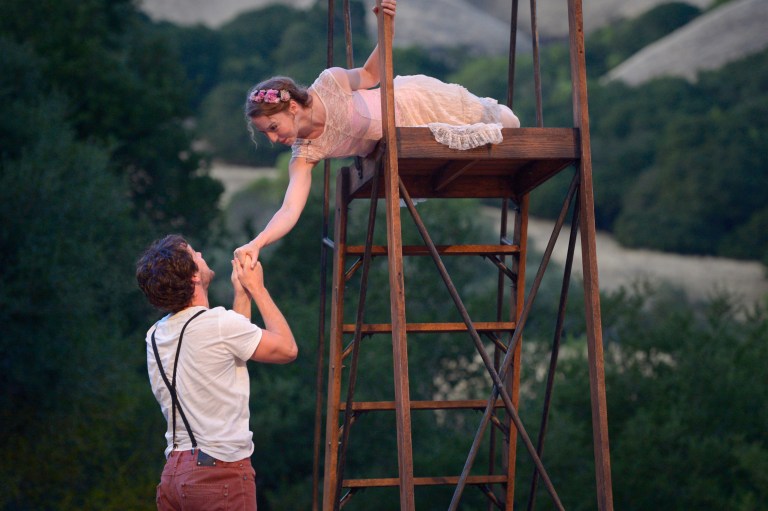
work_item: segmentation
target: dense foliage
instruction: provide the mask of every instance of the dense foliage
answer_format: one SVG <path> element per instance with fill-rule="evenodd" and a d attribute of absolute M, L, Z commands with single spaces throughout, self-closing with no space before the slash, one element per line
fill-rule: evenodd
<path fill-rule="evenodd" d="M 42 2 L 35 10 L 22 0 L 0 0 L 0 318 L 4 329 L 0 338 L 1 510 L 154 510 L 154 490 L 163 461 L 163 421 L 146 380 L 144 331 L 158 316 L 143 303 L 134 283 L 133 262 L 148 241 L 169 231 L 182 232 L 201 248 L 218 275 L 212 290 L 212 304 L 226 304 L 231 297 L 227 269 L 232 248 L 250 238 L 278 205 L 285 187 L 285 156 L 254 148 L 244 128 L 240 102 L 247 87 L 268 74 L 287 73 L 306 83 L 325 65 L 324 11 L 297 11 L 275 6 L 240 17 L 219 30 L 151 24 L 129 0 L 62 0 Z M 675 290 L 640 286 L 602 297 L 615 505 L 616 509 L 767 509 L 768 447 L 763 430 L 767 386 L 760 383 L 768 333 L 768 303 L 744 309 L 726 295 L 693 304 Z M 590 83 L 596 187 L 601 225 L 647 244 L 644 222 L 666 239 L 667 230 L 690 251 L 718 250 L 738 257 L 755 257 L 753 247 L 764 235 L 768 214 L 765 209 L 765 54 L 703 76 L 696 84 L 663 79 L 635 89 Z M 300 360 L 288 366 L 251 365 L 252 413 L 260 510 L 307 510 L 311 499 L 322 179 L 319 169 L 307 210 L 291 235 L 262 253 L 268 287 L 290 321 L 300 343 Z M 590 408 L 579 287 L 574 284 L 544 461 L 567 509 L 594 509 Z M 487 398 L 488 383 L 465 336 L 413 337 L 410 350 L 412 394 L 416 399 L 457 392 Z M 418 472 L 457 474 L 479 419 L 473 411 L 465 415 L 413 414 Z M 522 416 L 533 434 L 543 392 L 540 367 L 547 362 L 559 281 L 548 274 L 525 335 Z M 397 51 L 397 72 L 451 77 L 481 94 L 504 97 L 505 62 L 498 60 L 436 60 L 416 48 Z M 347 469 L 353 475 L 392 477 L 395 469 L 393 416 L 360 416 Z M 491 242 L 495 236 L 472 201 L 427 201 L 418 207 L 436 242 Z M 220 226 L 217 205 L 221 186 L 206 174 L 206 156 L 192 140 L 203 135 L 214 156 L 244 163 L 278 164 L 282 178 L 259 182 L 233 199 Z M 409 320 L 446 320 L 453 309 L 428 258 L 419 258 L 406 268 Z M 490 263 L 447 260 L 451 275 L 474 318 L 487 321 L 497 274 Z M 391 398 L 391 350 L 382 336 L 362 343 L 360 397 Z M 546 48 L 544 69 L 556 85 L 545 88 L 547 125 L 570 122 L 567 59 L 561 46 Z M 617 60 L 635 49 L 632 31 L 618 24 L 595 39 L 595 52 Z M 384 260 L 375 261 L 366 320 L 386 321 L 388 305 Z M 650 40 L 690 18 L 691 11 L 677 6 L 653 23 L 644 19 L 642 41 Z M 355 496 L 348 509 L 389 510 L 397 508 L 397 495 L 390 489 Z M 451 489 L 418 489 L 420 509 L 446 508 Z M 522 61 L 515 107 L 530 122 L 533 106 L 523 91 L 531 66 Z M 362 235 L 368 204 L 358 200 L 351 211 L 350 237 Z M 517 498 L 524 504 L 531 464 L 521 448 Z M 485 496 L 469 489 L 462 503 L 468 509 L 485 508 Z M 543 189 L 532 199 L 542 212 L 557 193 Z M 368 54 L 372 43 L 360 37 L 355 46 L 356 60 Z M 420 243 L 404 211 L 405 242 Z M 354 3 L 353 30 L 361 31 L 363 6 Z M 551 509 L 547 496 L 541 493 L 536 508 Z M 383 211 L 379 212 L 377 242 L 383 237 Z M 649 193 L 663 183 L 667 194 Z M 347 292 L 357 295 L 356 276 Z"/>
<path fill-rule="evenodd" d="M 768 448 L 763 431 L 766 418 L 763 407 L 753 407 L 767 399 L 765 384 L 754 385 L 767 349 L 768 319 L 765 307 L 749 311 L 735 306 L 731 297 L 714 295 L 704 303 L 691 304 L 673 290 L 641 284 L 605 297 L 602 303 L 614 502 L 616 509 L 703 509 L 766 510 Z M 586 354 L 582 338 L 571 336 L 562 348 L 545 460 L 564 497 L 567 509 L 595 510 L 594 495 L 584 491 L 585 486 L 594 489 L 592 469 L 583 462 L 590 457 L 589 393 Z M 547 356 L 547 346 L 536 343 L 535 354 Z M 539 503 L 548 501 L 541 489 Z"/>
<path fill-rule="evenodd" d="M 153 34 L 147 21 L 140 16 L 130 1 L 45 2 L 45 16 L 22 0 L 3 0 L 0 32 L 9 39 L 29 46 L 39 58 L 40 89 L 42 93 L 58 92 L 67 97 L 67 119 L 78 137 L 109 149 L 109 170 L 127 179 L 136 213 L 148 216 L 155 223 L 176 228 L 187 227 L 203 233 L 215 213 L 215 203 L 221 188 L 219 184 L 197 172 L 201 165 L 200 155 L 188 149 L 192 135 L 182 124 L 190 112 L 184 99 L 189 87 L 174 54 L 168 51 L 164 42 Z"/>
<path fill-rule="evenodd" d="M 86 0 L 43 2 L 33 8 L 27 1 L 0 1 L 0 246 L 1 276 L 0 397 L 3 490 L 0 494 L 1 509 L 126 509 L 143 507 L 157 482 L 157 430 L 163 426 L 146 384 L 142 335 L 152 316 L 139 297 L 133 278 L 133 263 L 139 251 L 158 233 L 179 229 L 204 238 L 212 230 L 221 185 L 200 172 L 201 160 L 190 148 L 192 137 L 182 124 L 189 111 L 182 97 L 186 78 L 161 39 L 151 35 L 148 22 L 129 1 Z M 115 462 L 105 471 L 105 459 Z"/>

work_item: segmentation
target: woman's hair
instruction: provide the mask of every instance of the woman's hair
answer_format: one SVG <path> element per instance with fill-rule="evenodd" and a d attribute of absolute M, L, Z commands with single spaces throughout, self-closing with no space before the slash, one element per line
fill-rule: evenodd
<path fill-rule="evenodd" d="M 312 98 L 309 94 L 306 87 L 297 84 L 293 79 L 283 76 L 276 76 L 259 83 L 250 89 L 247 94 L 244 109 L 246 123 L 252 139 L 256 143 L 256 134 L 251 121 L 255 117 L 273 115 L 288 109 L 290 105 L 290 100 L 294 100 L 301 106 L 307 108 L 311 106 Z M 271 102 L 268 98 L 271 91 Z"/>
<path fill-rule="evenodd" d="M 139 286 L 151 305 L 163 311 L 175 313 L 187 307 L 192 300 L 194 292 L 193 277 L 199 270 L 188 248 L 188 242 L 180 235 L 172 234 L 152 243 L 137 262 L 136 267 L 136 278 Z"/>

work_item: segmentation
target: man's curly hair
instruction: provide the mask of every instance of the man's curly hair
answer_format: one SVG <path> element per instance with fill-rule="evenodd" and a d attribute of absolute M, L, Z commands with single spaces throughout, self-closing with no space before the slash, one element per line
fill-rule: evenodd
<path fill-rule="evenodd" d="M 173 234 L 153 242 L 147 249 L 136 264 L 136 278 L 139 286 L 151 305 L 163 311 L 174 313 L 186 308 L 192 300 L 194 289 L 193 276 L 199 269 L 187 248 L 189 244 L 181 235 Z"/>

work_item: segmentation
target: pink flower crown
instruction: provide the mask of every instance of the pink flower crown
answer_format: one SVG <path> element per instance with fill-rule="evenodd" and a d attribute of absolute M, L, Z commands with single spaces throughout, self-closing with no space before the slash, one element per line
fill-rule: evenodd
<path fill-rule="evenodd" d="M 289 91 L 285 90 L 268 89 L 254 90 L 249 97 L 249 101 L 257 103 L 276 103 L 289 101 L 291 98 Z"/>

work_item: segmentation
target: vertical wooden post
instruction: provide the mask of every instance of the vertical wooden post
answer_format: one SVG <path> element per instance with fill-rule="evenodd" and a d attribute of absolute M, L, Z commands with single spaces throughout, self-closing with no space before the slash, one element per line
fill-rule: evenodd
<path fill-rule="evenodd" d="M 581 150 L 579 169 L 580 175 L 579 196 L 581 241 L 590 384 L 598 507 L 599 511 L 613 511 L 608 430 L 602 335 L 594 218 L 594 206 L 586 72 L 582 5 L 581 0 L 568 0 L 570 48 L 574 117 L 574 125 L 579 129 Z"/>
<path fill-rule="evenodd" d="M 393 69 L 392 60 L 392 18 L 382 13 L 378 17 L 382 117 L 383 139 L 386 145 L 385 154 L 384 183 L 386 207 L 390 298 L 394 371 L 394 385 L 397 429 L 400 502 L 400 511 L 411 511 L 415 509 L 410 399 L 405 309 L 405 293 L 403 267 L 398 164 L 396 134 L 394 115 Z M 377 0 L 377 5 L 381 11 L 381 0 Z"/>
<path fill-rule="evenodd" d="M 527 241 L 529 196 L 525 195 L 522 199 L 515 214 L 515 223 L 512 242 L 520 247 L 519 253 L 514 256 L 513 270 L 517 276 L 512 283 L 510 309 L 510 315 L 519 327 L 519 323 L 525 301 L 526 288 L 525 281 L 525 272 L 527 257 Z M 511 510 L 514 502 L 516 466 L 517 436 L 516 427 L 509 416 L 506 421 L 510 431 L 507 449 L 507 470 L 508 480 L 506 488 L 506 495 L 507 509 Z M 518 409 L 519 401 L 522 346 L 523 338 L 521 336 L 515 347 L 512 364 L 505 377 L 506 383 L 514 406 Z"/>
<path fill-rule="evenodd" d="M 348 203 L 349 205 L 348 188 L 349 180 L 347 176 L 349 168 L 341 168 L 337 181 L 335 215 L 332 290 L 332 308 L 330 332 L 329 372 L 327 386 L 326 440 L 323 490 L 323 510 L 329 511 L 334 509 L 335 500 L 341 498 L 336 493 L 338 453 L 339 449 L 339 432 L 340 400 L 343 366 L 342 356 L 343 350 L 342 340 L 343 336 L 343 301 L 346 282 L 344 266 L 346 249 Z"/>

